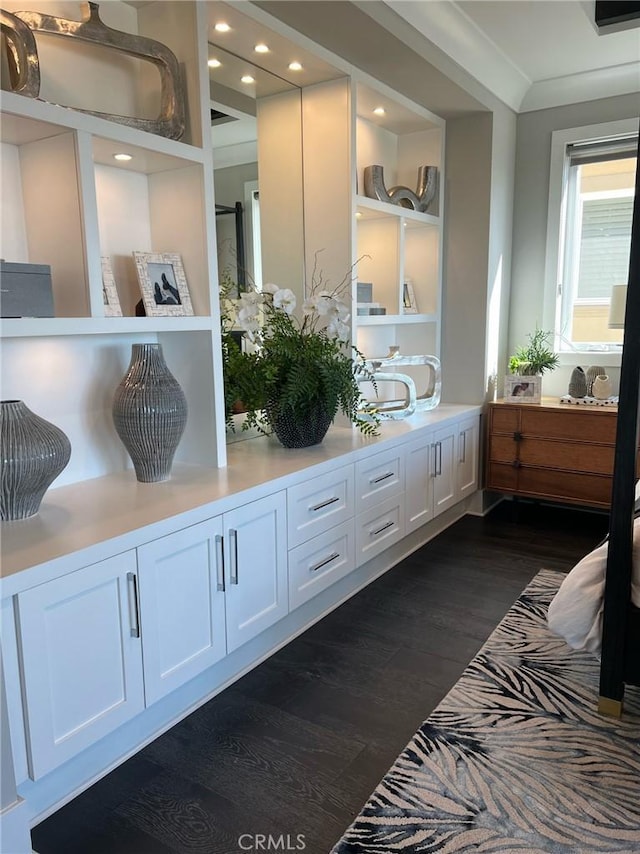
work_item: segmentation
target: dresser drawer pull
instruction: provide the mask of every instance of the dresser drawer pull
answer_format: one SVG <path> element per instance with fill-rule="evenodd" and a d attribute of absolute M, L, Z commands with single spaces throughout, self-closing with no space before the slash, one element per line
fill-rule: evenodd
<path fill-rule="evenodd" d="M 217 590 L 221 592 L 225 592 L 224 569 L 224 543 L 222 535 L 215 535 L 216 561 L 217 585 Z"/>
<path fill-rule="evenodd" d="M 372 479 L 370 479 L 369 483 L 372 484 L 376 484 L 381 482 L 389 478 L 394 476 L 394 472 L 387 472 L 385 474 Z"/>
<path fill-rule="evenodd" d="M 239 584 L 238 575 L 238 554 L 237 531 L 236 529 L 229 529 L 230 545 L 230 584 L 237 585 Z"/>
<path fill-rule="evenodd" d="M 389 521 L 381 527 L 375 530 L 369 532 L 369 536 L 376 536 L 381 533 L 385 530 L 393 526 L 394 522 L 393 521 Z"/>
<path fill-rule="evenodd" d="M 340 555 L 339 552 L 334 552 L 330 556 L 311 567 L 309 569 L 310 572 L 314 572 L 318 570 L 337 559 Z"/>
<path fill-rule="evenodd" d="M 514 460 L 512 463 L 512 467 L 517 468 L 519 468 L 521 464 L 519 460 Z"/>
<path fill-rule="evenodd" d="M 339 497 L 333 497 L 329 499 L 314 506 L 309 507 L 309 512 L 315 512 L 323 508 L 339 501 Z"/>
<path fill-rule="evenodd" d="M 138 599 L 137 578 L 136 574 L 132 572 L 127 573 L 128 596 L 130 631 L 130 637 L 140 638 L 139 606 Z"/>
<path fill-rule="evenodd" d="M 514 441 L 518 442 L 522 441 L 522 433 L 517 431 L 513 432 L 513 437 Z"/>

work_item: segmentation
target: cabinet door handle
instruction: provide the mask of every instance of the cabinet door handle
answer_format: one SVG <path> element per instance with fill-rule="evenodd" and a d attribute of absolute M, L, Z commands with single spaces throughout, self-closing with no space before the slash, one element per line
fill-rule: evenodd
<path fill-rule="evenodd" d="M 339 497 L 333 497 L 329 499 L 314 506 L 309 507 L 309 512 L 315 512 L 323 508 L 339 501 Z"/>
<path fill-rule="evenodd" d="M 433 461 L 433 467 L 431 477 L 435 478 L 437 475 L 437 443 L 433 443 L 431 446 L 434 452 Z"/>
<path fill-rule="evenodd" d="M 329 556 L 325 559 L 321 561 L 313 566 L 309 567 L 309 572 L 314 572 L 318 570 L 324 566 L 330 563 L 339 557 L 339 552 L 335 552 Z"/>
<path fill-rule="evenodd" d="M 229 529 L 229 534 L 231 546 L 230 547 L 230 584 L 237 585 L 238 583 L 238 562 L 237 539 L 237 531 L 234 529 Z"/>
<path fill-rule="evenodd" d="M 127 572 L 128 598 L 129 613 L 130 629 L 130 637 L 140 638 L 140 633 L 139 608 L 138 603 L 137 578 L 136 574 L 132 572 Z"/>
<path fill-rule="evenodd" d="M 381 482 L 393 476 L 395 472 L 388 472 L 375 478 L 369 479 L 369 483 L 373 485 Z"/>
<path fill-rule="evenodd" d="M 223 592 L 225 591 L 224 568 L 224 552 L 223 547 L 224 543 L 222 535 L 215 535 L 216 561 L 217 590 Z"/>
<path fill-rule="evenodd" d="M 372 531 L 368 531 L 370 536 L 375 536 L 381 533 L 385 530 L 393 526 L 393 521 L 389 521 L 377 529 Z"/>
<path fill-rule="evenodd" d="M 462 444 L 462 455 L 460 461 L 463 464 L 466 460 L 466 431 L 461 432 Z"/>
<path fill-rule="evenodd" d="M 436 474 L 441 477 L 442 473 L 442 444 L 440 440 L 436 444 L 437 449 L 438 461 L 437 469 Z"/>

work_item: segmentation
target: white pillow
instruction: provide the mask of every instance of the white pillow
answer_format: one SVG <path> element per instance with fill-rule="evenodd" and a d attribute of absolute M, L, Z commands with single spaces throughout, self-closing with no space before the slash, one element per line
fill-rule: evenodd
<path fill-rule="evenodd" d="M 579 561 L 563 581 L 548 610 L 548 624 L 552 632 L 562 637 L 573 649 L 584 649 L 599 654 L 601 647 L 603 600 L 608 546 L 608 542 L 595 549 Z M 633 604 L 640 608 L 640 518 L 634 520 L 633 533 L 633 559 L 631 597 Z"/>

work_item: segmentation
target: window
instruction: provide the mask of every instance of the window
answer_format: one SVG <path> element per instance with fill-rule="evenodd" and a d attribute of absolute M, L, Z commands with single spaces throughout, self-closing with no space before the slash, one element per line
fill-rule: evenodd
<path fill-rule="evenodd" d="M 634 131 L 604 135 L 604 126 L 553 133 L 547 257 L 549 285 L 554 291 L 553 307 L 554 311 L 555 347 L 558 351 L 620 351 L 623 330 L 609 327 L 609 310 L 613 285 L 627 284 L 638 140 L 636 122 Z M 617 126 L 629 123 L 612 123 Z"/>

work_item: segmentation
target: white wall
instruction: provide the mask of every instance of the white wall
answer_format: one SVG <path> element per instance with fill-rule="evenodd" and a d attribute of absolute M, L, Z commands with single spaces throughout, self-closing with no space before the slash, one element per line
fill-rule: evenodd
<path fill-rule="evenodd" d="M 627 118 L 638 118 L 639 100 L 638 95 L 628 95 L 520 114 L 517 118 L 516 178 L 515 189 L 511 303 L 509 315 L 509 353 L 526 341 L 527 332 L 533 331 L 536 324 L 542 325 L 544 290 L 545 259 L 551 135 L 553 131 Z M 572 368 L 579 364 L 586 368 L 589 364 L 589 357 L 582 359 L 577 355 L 572 365 L 565 365 L 543 378 L 543 395 L 558 396 L 566 393 Z M 619 368 L 612 368 L 609 372 L 618 388 Z M 598 361 L 595 353 L 592 357 L 594 364 Z"/>
<path fill-rule="evenodd" d="M 469 402 L 480 403 L 493 398 L 494 377 L 505 369 L 507 342 L 507 313 L 509 305 L 516 118 L 511 109 L 497 107 L 494 111 L 447 121 L 446 139 L 445 260 L 444 270 L 442 359 L 443 363 L 443 399 L 447 402 Z"/>

